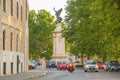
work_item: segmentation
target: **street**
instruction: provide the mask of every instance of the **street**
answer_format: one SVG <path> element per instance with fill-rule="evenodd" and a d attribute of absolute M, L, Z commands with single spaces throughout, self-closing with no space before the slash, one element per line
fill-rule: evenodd
<path fill-rule="evenodd" d="M 84 70 L 80 69 L 74 69 L 76 70 L 72 73 L 69 72 L 65 70 L 59 71 L 60 70 L 56 70 L 56 68 L 54 69 L 45 69 L 49 71 L 49 73 L 47 75 L 38 77 L 39 78 L 31 79 L 34 80 L 120 80 L 120 72 L 106 72 L 102 70 L 101 70 L 98 72 L 84 72 Z"/>

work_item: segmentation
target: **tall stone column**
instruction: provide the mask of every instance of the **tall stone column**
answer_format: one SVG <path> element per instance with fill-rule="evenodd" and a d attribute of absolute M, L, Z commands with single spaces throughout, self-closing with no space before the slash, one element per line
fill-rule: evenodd
<path fill-rule="evenodd" d="M 61 23 L 58 23 L 56 26 L 56 28 L 53 32 L 53 52 L 52 59 L 56 61 L 56 62 L 59 61 L 67 61 L 67 57 L 65 53 L 65 39 L 60 35 L 62 35 L 61 31 L 62 31 Z"/>
<path fill-rule="evenodd" d="M 2 49 L 2 33 L 1 20 L 1 13 L 2 9 L 1 0 L 0 1 L 0 52 Z M 0 77 L 1 75 L 2 68 L 1 67 L 2 67 L 1 64 L 1 53 L 0 55 Z"/>

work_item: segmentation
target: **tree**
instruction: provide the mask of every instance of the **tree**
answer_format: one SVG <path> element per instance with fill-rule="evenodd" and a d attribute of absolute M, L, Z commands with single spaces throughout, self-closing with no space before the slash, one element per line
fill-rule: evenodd
<path fill-rule="evenodd" d="M 50 13 L 45 10 L 39 10 L 37 13 L 33 10 L 29 12 L 29 20 L 30 36 L 30 56 L 34 58 L 35 59 L 37 59 L 41 57 L 42 53 L 42 52 L 47 51 L 45 55 L 46 58 L 49 59 L 51 58 L 53 48 L 52 50 L 52 45 L 53 47 L 52 38 L 52 32 L 55 28 L 55 26 L 54 15 L 53 17 Z"/>
<path fill-rule="evenodd" d="M 96 55 L 102 58 L 103 58 L 103 60 L 112 58 L 110 56 L 114 57 L 115 58 L 116 56 L 120 57 L 119 53 L 120 49 L 119 45 L 120 45 L 119 41 L 120 41 L 119 35 L 120 25 L 119 20 L 120 22 L 120 9 L 119 11 L 120 5 L 120 1 L 118 0 L 70 0 L 66 3 L 68 4 L 66 8 L 67 15 L 65 20 L 67 25 L 67 26 L 63 31 L 63 35 L 66 39 L 71 45 L 70 49 L 75 52 L 71 52 L 74 53 L 75 53 L 76 50 L 78 54 L 81 53 L 88 56 L 88 58 L 91 56 Z"/>

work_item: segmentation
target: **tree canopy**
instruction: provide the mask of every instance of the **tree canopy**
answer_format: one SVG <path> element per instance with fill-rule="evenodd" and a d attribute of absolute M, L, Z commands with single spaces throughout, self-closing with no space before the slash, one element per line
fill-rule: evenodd
<path fill-rule="evenodd" d="M 36 12 L 33 10 L 32 9 L 29 13 L 29 26 L 30 32 L 29 30 L 30 43 L 29 41 L 30 45 L 30 59 L 37 59 L 42 57 L 42 53 L 45 52 L 47 52 L 43 55 L 45 55 L 46 59 L 50 59 L 51 56 L 53 51 L 52 52 L 53 48 L 52 50 L 53 46 L 52 48 L 53 45 L 52 40 L 53 42 L 52 37 L 52 32 L 55 28 L 55 24 L 56 24 L 54 20 L 54 16 L 53 16 L 48 12 L 45 10 L 40 10 L 37 12 Z"/>
<path fill-rule="evenodd" d="M 96 55 L 100 58 L 105 59 L 111 59 L 109 58 L 115 59 L 120 58 L 120 1 L 118 0 L 68 0 L 67 3 L 66 12 L 67 14 L 65 20 L 67 26 L 63 31 L 63 35 L 71 46 L 70 47 L 70 52 L 74 54 L 83 54 L 87 56 L 91 56 Z"/>

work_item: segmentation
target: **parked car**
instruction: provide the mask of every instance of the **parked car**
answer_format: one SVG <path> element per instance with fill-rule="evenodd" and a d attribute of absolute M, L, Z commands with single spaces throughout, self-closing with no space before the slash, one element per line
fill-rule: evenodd
<path fill-rule="evenodd" d="M 105 63 L 104 70 L 107 71 L 116 71 L 120 70 L 120 65 L 118 61 L 116 60 L 110 60 L 106 62 Z"/>
<path fill-rule="evenodd" d="M 67 70 L 68 66 L 67 62 L 65 61 L 60 61 L 58 62 L 57 63 L 57 70 Z"/>
<path fill-rule="evenodd" d="M 98 66 L 96 61 L 92 60 L 87 60 L 84 64 L 84 70 L 85 72 L 89 71 L 93 71 L 98 72 L 99 70 Z"/>
<path fill-rule="evenodd" d="M 37 64 L 36 60 L 29 60 L 29 61 L 37 66 Z"/>
<path fill-rule="evenodd" d="M 37 66 L 29 60 L 28 63 L 28 65 L 29 69 L 33 69 Z"/>
<path fill-rule="evenodd" d="M 100 69 L 104 69 L 104 64 L 101 62 L 97 62 L 98 68 Z"/>
<path fill-rule="evenodd" d="M 46 65 L 47 68 L 55 68 L 56 66 L 56 62 L 52 60 L 49 60 Z"/>

